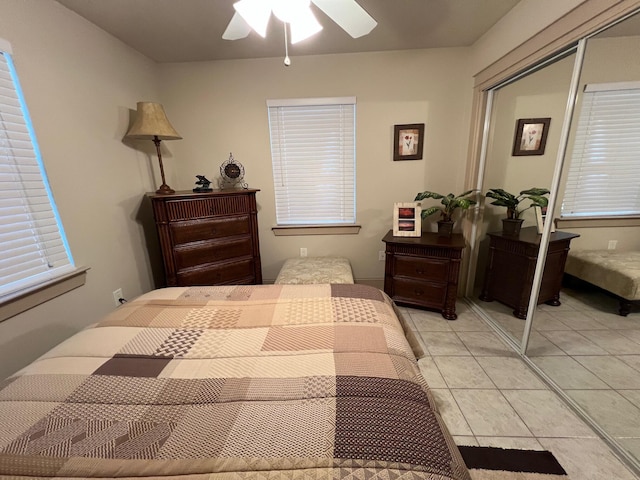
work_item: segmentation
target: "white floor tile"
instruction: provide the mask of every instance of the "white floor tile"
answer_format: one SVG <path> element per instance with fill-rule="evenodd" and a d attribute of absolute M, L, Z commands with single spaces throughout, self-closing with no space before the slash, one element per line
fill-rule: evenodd
<path fill-rule="evenodd" d="M 595 438 L 570 439 L 564 438 L 539 438 L 538 440 L 545 449 L 551 451 L 566 471 L 570 480 L 637 480 L 634 474 L 613 454 L 602 440 Z"/>
<path fill-rule="evenodd" d="M 567 390 L 566 393 L 577 402 L 579 406 L 605 430 L 610 435 L 616 437 L 635 437 L 640 430 L 640 409 L 633 404 L 617 392 L 612 390 Z"/>
<path fill-rule="evenodd" d="M 521 359 L 517 358 L 493 357 L 477 357 L 477 360 L 494 384 L 500 389 L 541 389 L 546 390 L 547 386 L 538 377 Z"/>
<path fill-rule="evenodd" d="M 554 392 L 541 390 L 501 390 L 503 394 L 520 417 L 535 436 L 552 437 L 595 437 L 595 433 L 562 402 Z"/>
<path fill-rule="evenodd" d="M 439 411 L 450 433 L 457 436 L 473 436 L 473 433 L 452 394 L 449 389 L 433 389 L 432 391 Z"/>
<path fill-rule="evenodd" d="M 640 374 L 634 369 L 616 357 L 612 356 L 574 356 L 575 360 L 597 376 L 606 383 L 613 389 L 640 389 Z"/>
<path fill-rule="evenodd" d="M 447 355 L 472 355 L 465 346 L 455 332 L 427 332 L 421 331 L 420 334 L 425 344 L 428 351 L 432 356 Z"/>
<path fill-rule="evenodd" d="M 553 357 L 531 357 L 532 361 L 561 388 L 566 389 L 609 389 L 610 387 L 593 373 L 583 366 L 572 357 L 568 356 L 555 356 Z"/>
<path fill-rule="evenodd" d="M 496 387 L 495 385 L 487 375 L 476 359 L 470 356 L 437 356 L 434 360 L 448 387 L 449 388 L 467 388 L 472 389 L 477 388 L 492 389 Z"/>
<path fill-rule="evenodd" d="M 482 390 L 452 389 L 451 392 L 474 435 L 478 436 L 506 436 L 529 437 L 533 436 L 529 429 L 525 425 L 499 390 Z"/>

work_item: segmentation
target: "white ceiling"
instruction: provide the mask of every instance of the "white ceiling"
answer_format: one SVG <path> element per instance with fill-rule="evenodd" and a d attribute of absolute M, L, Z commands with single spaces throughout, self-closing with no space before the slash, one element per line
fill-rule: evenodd
<path fill-rule="evenodd" d="M 279 57 L 284 55 L 284 34 L 282 24 L 272 18 L 266 40 L 252 32 L 247 38 L 233 41 L 222 40 L 221 36 L 234 13 L 233 0 L 56 0 L 61 4 L 74 11 L 156 62 L 181 62 L 244 58 Z M 445 47 L 458 47 L 472 45 L 520 0 L 358 0 L 359 4 L 379 23 L 370 34 L 355 40 L 313 5 L 314 13 L 324 28 L 320 33 L 289 48 L 290 56 Z"/>

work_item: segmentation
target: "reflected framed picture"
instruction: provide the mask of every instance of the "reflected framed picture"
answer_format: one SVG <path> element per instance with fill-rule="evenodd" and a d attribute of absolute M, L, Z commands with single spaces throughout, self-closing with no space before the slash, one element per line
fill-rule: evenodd
<path fill-rule="evenodd" d="M 535 213 L 536 217 L 536 223 L 538 234 L 542 234 L 543 232 L 545 222 L 547 218 L 547 207 L 542 208 L 537 206 L 534 206 Z M 553 223 L 551 227 L 551 232 L 555 232 L 555 223 Z"/>
<path fill-rule="evenodd" d="M 538 155 L 543 155 L 545 151 L 547 136 L 550 125 L 551 118 L 532 118 L 530 119 L 518 119 L 516 122 L 512 155 L 515 156 Z"/>
<path fill-rule="evenodd" d="M 425 124 L 416 124 L 394 125 L 394 148 L 393 161 L 406 160 L 418 160 L 423 158 L 423 154 L 424 134 Z"/>
<path fill-rule="evenodd" d="M 409 202 L 407 203 L 394 203 L 393 222 L 393 235 L 400 237 L 421 237 L 421 204 L 417 202 Z"/>

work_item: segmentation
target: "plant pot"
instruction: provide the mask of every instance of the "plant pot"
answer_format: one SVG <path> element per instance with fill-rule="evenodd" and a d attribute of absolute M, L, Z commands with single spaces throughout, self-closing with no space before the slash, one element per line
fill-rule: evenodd
<path fill-rule="evenodd" d="M 522 219 L 518 219 L 502 218 L 503 228 L 503 235 L 512 236 L 518 236 L 520 232 L 522 224 L 524 220 Z"/>
<path fill-rule="evenodd" d="M 455 222 L 451 221 L 445 221 L 441 220 L 437 222 L 438 226 L 438 235 L 444 237 L 449 237 L 451 236 L 453 231 L 453 227 Z"/>

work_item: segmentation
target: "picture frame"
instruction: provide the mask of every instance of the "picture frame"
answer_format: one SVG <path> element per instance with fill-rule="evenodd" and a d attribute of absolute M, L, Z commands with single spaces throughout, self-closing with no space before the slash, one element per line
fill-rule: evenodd
<path fill-rule="evenodd" d="M 512 155 L 514 156 L 543 155 L 545 151 L 548 132 L 550 126 L 551 118 L 531 118 L 527 119 L 518 119 L 516 123 Z"/>
<path fill-rule="evenodd" d="M 393 222 L 393 236 L 402 237 L 420 237 L 422 232 L 421 219 L 421 203 L 417 202 L 407 202 L 403 203 L 394 203 Z"/>
<path fill-rule="evenodd" d="M 406 124 L 394 126 L 394 140 L 393 161 L 408 160 L 419 160 L 423 158 L 423 152 L 425 123 L 418 124 Z"/>
<path fill-rule="evenodd" d="M 535 213 L 536 217 L 536 223 L 538 235 L 543 233 L 544 226 L 547 216 L 547 211 L 546 207 L 543 209 L 537 206 L 534 206 Z M 555 227 L 555 223 L 554 221 L 551 227 L 551 233 L 556 231 Z"/>

